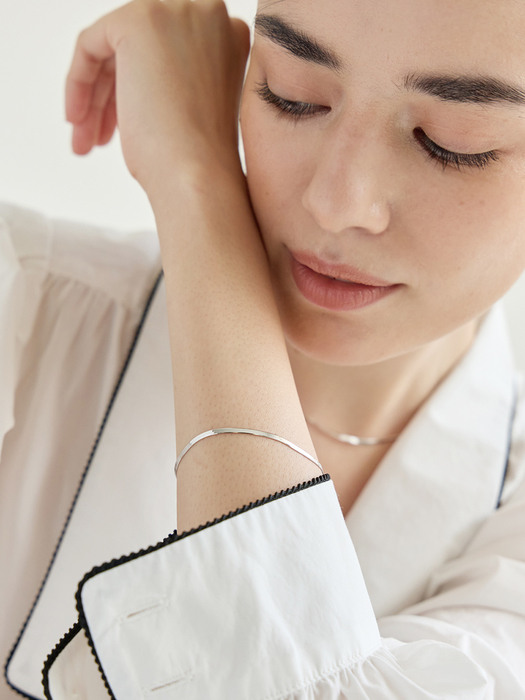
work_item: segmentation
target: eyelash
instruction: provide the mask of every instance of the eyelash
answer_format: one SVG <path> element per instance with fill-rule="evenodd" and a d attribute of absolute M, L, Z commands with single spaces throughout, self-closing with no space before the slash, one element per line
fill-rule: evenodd
<path fill-rule="evenodd" d="M 257 85 L 256 91 L 263 101 L 275 108 L 284 116 L 298 122 L 302 118 L 324 113 L 329 112 L 329 108 L 324 107 L 310 103 L 294 101 L 290 101 L 280 97 L 271 91 L 266 81 Z"/>
<path fill-rule="evenodd" d="M 454 152 L 444 149 L 430 139 L 421 128 L 416 128 L 413 133 L 416 140 L 429 158 L 440 163 L 444 170 L 448 167 L 453 167 L 459 171 L 463 168 L 476 168 L 483 169 L 487 168 L 490 164 L 499 160 L 499 156 L 497 151 L 490 151 L 482 153 L 472 154 L 466 154 Z"/>
<path fill-rule="evenodd" d="M 419 126 L 413 133 L 416 140 L 428 158 L 441 164 L 444 170 L 451 166 L 460 172 L 464 168 L 473 168 L 486 169 L 491 163 L 499 161 L 498 151 L 492 151 L 476 154 L 464 154 L 450 151 L 441 147 L 430 139 Z M 299 101 L 290 101 L 280 97 L 271 91 L 266 81 L 257 86 L 256 91 L 260 98 L 265 102 L 276 109 L 283 117 L 288 118 L 296 122 L 304 118 L 326 113 L 330 111 L 330 108 Z"/>

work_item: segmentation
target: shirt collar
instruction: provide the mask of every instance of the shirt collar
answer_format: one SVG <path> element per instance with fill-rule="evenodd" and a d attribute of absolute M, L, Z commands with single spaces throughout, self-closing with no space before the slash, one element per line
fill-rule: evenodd
<path fill-rule="evenodd" d="M 423 598 L 430 575 L 441 563 L 460 554 L 480 525 L 497 506 L 506 465 L 515 394 L 514 369 L 503 313 L 500 308 L 494 308 L 487 314 L 470 349 L 457 366 L 415 416 L 383 460 L 347 516 L 346 521 L 355 546 L 377 617 L 397 612 Z"/>

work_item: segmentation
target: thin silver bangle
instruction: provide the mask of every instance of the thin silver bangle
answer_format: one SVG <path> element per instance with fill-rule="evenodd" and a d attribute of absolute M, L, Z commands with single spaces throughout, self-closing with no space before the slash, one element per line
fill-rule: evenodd
<path fill-rule="evenodd" d="M 303 456 L 314 464 L 324 473 L 321 464 L 310 454 L 298 446 L 286 439 L 277 435 L 263 431 L 253 429 L 235 428 L 220 428 L 209 430 L 198 435 L 190 440 L 181 452 L 177 458 L 174 469 L 176 476 L 180 464 L 183 458 L 190 449 L 198 442 L 206 438 L 222 434 L 247 434 L 270 439 L 283 444 Z"/>

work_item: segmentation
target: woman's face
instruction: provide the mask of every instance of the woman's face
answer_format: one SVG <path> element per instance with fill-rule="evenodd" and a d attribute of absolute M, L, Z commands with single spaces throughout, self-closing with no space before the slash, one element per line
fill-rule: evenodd
<path fill-rule="evenodd" d="M 410 351 L 454 331 L 479 316 L 513 284 L 525 265 L 525 3 L 515 0 L 260 0 L 254 45 L 244 93 L 241 116 L 250 193 L 269 258 L 285 332 L 290 343 L 312 357 L 337 364 L 367 364 Z"/>

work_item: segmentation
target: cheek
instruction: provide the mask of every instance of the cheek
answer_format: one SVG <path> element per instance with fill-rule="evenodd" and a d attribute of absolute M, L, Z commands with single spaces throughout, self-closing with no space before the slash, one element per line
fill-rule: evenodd
<path fill-rule="evenodd" d="M 241 123 L 247 171 L 247 177 L 251 200 L 263 237 L 267 240 L 278 236 L 286 226 L 286 222 L 299 215 L 306 171 L 305 152 L 291 143 L 288 130 L 279 126 L 280 119 L 274 117 L 264 105 L 252 104 L 253 97 L 244 100 L 241 116 Z"/>
<path fill-rule="evenodd" d="M 520 194 L 525 186 L 522 178 L 489 172 L 481 176 L 459 177 L 444 172 L 440 185 L 433 188 L 422 185 L 419 190 L 414 190 L 415 198 L 405 206 L 406 220 L 412 262 L 419 271 L 419 280 L 428 296 L 447 293 L 449 289 L 466 303 L 470 297 L 484 307 L 488 307 L 507 291 L 525 268 L 525 209 Z"/>

